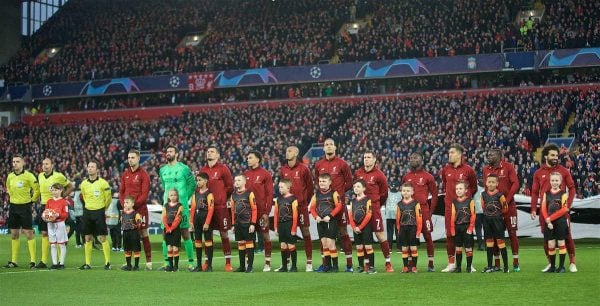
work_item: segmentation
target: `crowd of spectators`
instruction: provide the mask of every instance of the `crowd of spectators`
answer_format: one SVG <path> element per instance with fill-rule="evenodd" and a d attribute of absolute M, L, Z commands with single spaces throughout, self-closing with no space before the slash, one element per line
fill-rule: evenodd
<path fill-rule="evenodd" d="M 312 143 L 320 143 L 327 137 L 332 137 L 338 142 L 338 154 L 349 162 L 353 171 L 362 165 L 362 151 L 368 148 L 377 152 L 381 167 L 390 180 L 398 180 L 407 170 L 407 155 L 415 149 L 425 153 L 426 169 L 436 175 L 447 160 L 447 146 L 454 141 L 463 144 L 466 149 L 466 161 L 481 175 L 486 149 L 497 146 L 504 148 L 508 160 L 515 163 L 523 190 L 528 189 L 533 173 L 538 166 L 534 158 L 534 149 L 544 144 L 548 133 L 562 132 L 570 114 L 575 112 L 576 122 L 573 128 L 577 136 L 578 150 L 570 157 L 574 164 L 570 165 L 577 183 L 580 197 L 598 194 L 598 177 L 600 162 L 600 128 L 598 122 L 600 90 L 566 90 L 471 95 L 423 95 L 415 97 L 397 97 L 378 101 L 368 97 L 352 102 L 342 99 L 326 102 L 281 105 L 277 106 L 255 105 L 244 107 L 232 107 L 195 113 L 186 113 L 182 116 L 149 121 L 82 122 L 72 125 L 29 126 L 18 124 L 0 128 L 0 179 L 4 180 L 11 169 L 11 157 L 16 151 L 26 156 L 29 170 L 37 173 L 41 171 L 41 160 L 48 155 L 54 159 L 57 170 L 63 172 L 73 181 L 79 182 L 86 176 L 85 163 L 92 159 L 100 160 L 102 167 L 101 173 L 117 191 L 119 175 L 126 165 L 126 153 L 129 148 L 140 148 L 146 152 L 144 167 L 149 171 L 152 183 L 150 200 L 159 204 L 161 191 L 157 174 L 160 165 L 165 163 L 161 150 L 168 144 L 176 144 L 181 152 L 181 159 L 196 172 L 205 162 L 204 150 L 207 145 L 216 144 L 221 148 L 223 161 L 236 173 L 244 171 L 246 153 L 253 148 L 262 151 L 264 158 L 263 166 L 276 176 L 284 160 L 285 147 L 292 144 L 299 145 L 304 153 Z M 5 192 L 2 187 L 0 195 L 5 204 Z"/>
<path fill-rule="evenodd" d="M 600 8 L 598 2 L 589 0 L 562 1 L 546 0 L 545 14 L 541 21 L 531 20 L 521 25 L 517 24 L 516 17 L 523 1 L 517 0 L 502 1 L 496 0 L 474 1 L 461 0 L 407 1 L 387 0 L 374 2 L 361 0 L 261 0 L 257 1 L 235 0 L 212 1 L 208 0 L 179 1 L 175 0 L 122 0 L 104 1 L 83 0 L 69 2 L 33 36 L 25 41 L 21 50 L 4 66 L 0 67 L 0 77 L 10 83 L 18 82 L 43 83 L 147 75 L 157 72 L 171 73 L 314 64 L 334 58 L 336 53 L 341 62 L 399 58 L 500 52 L 503 47 L 536 50 L 550 48 L 594 47 L 600 45 Z M 364 17 L 367 13 L 369 22 L 357 35 L 338 35 L 341 25 Z M 185 35 L 193 32 L 204 33 L 203 39 L 195 48 L 178 45 Z M 43 49 L 57 47 L 58 53 L 52 58 L 36 58 Z"/>

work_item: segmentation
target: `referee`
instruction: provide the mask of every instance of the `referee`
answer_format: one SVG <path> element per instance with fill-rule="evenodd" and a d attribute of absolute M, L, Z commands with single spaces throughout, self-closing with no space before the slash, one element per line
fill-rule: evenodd
<path fill-rule="evenodd" d="M 11 259 L 4 268 L 15 268 L 19 266 L 17 264 L 20 245 L 19 240 L 19 233 L 22 228 L 27 238 L 30 257 L 30 268 L 34 269 L 36 265 L 36 243 L 32 225 L 33 221 L 32 212 L 32 203 L 38 200 L 40 195 L 39 185 L 35 176 L 30 172 L 24 169 L 24 157 L 20 154 L 15 154 L 12 159 L 13 171 L 7 176 L 6 183 L 6 187 L 9 197 L 9 213 L 8 224 L 11 234 L 11 244 L 12 248 Z"/>
<path fill-rule="evenodd" d="M 87 166 L 88 178 L 83 181 L 80 186 L 81 191 L 80 196 L 84 206 L 82 221 L 83 223 L 83 232 L 85 236 L 85 245 L 84 249 L 85 259 L 85 264 L 78 269 L 83 270 L 91 270 L 92 244 L 93 236 L 97 236 L 102 245 L 102 248 L 105 260 L 104 270 L 111 270 L 110 259 L 110 247 L 109 243 L 106 239 L 107 231 L 107 227 L 105 219 L 105 211 L 110 205 L 112 198 L 111 188 L 106 180 L 98 176 L 98 166 L 100 163 L 96 161 L 90 161 Z"/>

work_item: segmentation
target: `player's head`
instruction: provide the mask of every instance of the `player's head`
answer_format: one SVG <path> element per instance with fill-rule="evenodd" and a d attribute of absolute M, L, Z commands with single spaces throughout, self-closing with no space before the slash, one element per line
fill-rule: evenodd
<path fill-rule="evenodd" d="M 416 170 L 421 168 L 423 164 L 423 154 L 419 152 L 415 151 L 416 152 L 411 153 L 409 157 L 409 165 L 411 169 Z"/>
<path fill-rule="evenodd" d="M 299 150 L 298 147 L 294 146 L 289 146 L 286 150 L 286 160 L 289 161 L 293 161 L 297 159 L 299 154 Z"/>
<path fill-rule="evenodd" d="M 248 167 L 249 167 L 252 169 L 258 167 L 262 161 L 262 155 L 260 152 L 253 150 L 248 153 L 247 158 Z"/>
<path fill-rule="evenodd" d="M 54 198 L 60 198 L 65 187 L 58 183 L 53 183 L 55 184 L 51 185 L 50 190 Z"/>
<path fill-rule="evenodd" d="M 562 175 L 558 172 L 552 172 L 550 175 L 550 184 L 553 189 L 560 189 L 560 187 L 562 183 Z"/>
<path fill-rule="evenodd" d="M 461 145 L 457 143 L 453 143 L 450 147 L 448 151 L 448 162 L 452 164 L 457 164 L 461 162 L 462 156 L 464 149 Z"/>
<path fill-rule="evenodd" d="M 408 182 L 401 185 L 401 194 L 403 199 L 406 200 L 411 200 L 414 194 L 414 188 L 412 184 Z"/>
<path fill-rule="evenodd" d="M 292 182 L 290 179 L 284 178 L 279 181 L 278 186 L 281 195 L 288 195 L 290 192 L 292 184 Z"/>
<path fill-rule="evenodd" d="M 455 190 L 457 197 L 464 197 L 466 194 L 467 187 L 467 183 L 464 181 L 458 181 L 455 186 Z"/>
<path fill-rule="evenodd" d="M 496 147 L 497 148 L 492 148 L 487 151 L 487 160 L 489 164 L 493 166 L 497 166 L 502 158 L 502 151 L 501 149 Z"/>
<path fill-rule="evenodd" d="M 492 173 L 487 176 L 485 184 L 488 191 L 493 192 L 496 190 L 499 183 L 499 177 L 495 174 Z"/>
<path fill-rule="evenodd" d="M 42 164 L 42 171 L 47 174 L 50 174 L 53 170 L 53 160 L 48 157 L 47 157 L 43 159 Z"/>
<path fill-rule="evenodd" d="M 178 192 L 175 188 L 168 190 L 168 198 L 169 202 L 174 203 L 180 202 L 179 201 L 179 196 Z"/>
<path fill-rule="evenodd" d="M 171 163 L 177 161 L 179 150 L 175 145 L 168 145 L 165 150 L 165 155 L 168 162 Z"/>
<path fill-rule="evenodd" d="M 331 180 L 331 176 L 328 174 L 324 173 L 319 175 L 318 180 L 319 188 L 324 191 L 329 189 L 331 185 L 332 181 Z"/>
<path fill-rule="evenodd" d="M 557 165 L 558 165 L 559 149 L 557 145 L 551 143 L 551 144 L 546 145 L 542 150 L 542 154 L 544 161 L 545 162 L 547 166 L 553 167 Z"/>
<path fill-rule="evenodd" d="M 361 196 L 363 195 L 366 189 L 366 182 L 362 179 L 357 179 L 359 180 L 355 180 L 353 184 L 353 190 L 355 195 Z"/>
<path fill-rule="evenodd" d="M 324 142 L 323 148 L 325 153 L 327 156 L 331 156 L 335 155 L 336 151 L 336 146 L 334 140 L 331 138 L 327 138 Z"/>
<path fill-rule="evenodd" d="M 209 162 L 218 160 L 220 156 L 220 152 L 216 145 L 209 145 L 206 149 L 206 158 Z"/>
<path fill-rule="evenodd" d="M 24 159 L 23 155 L 19 154 L 14 154 L 12 158 L 12 163 L 13 169 L 15 172 L 19 172 L 23 171 L 24 163 Z"/>
<path fill-rule="evenodd" d="M 133 209 L 135 202 L 135 198 L 132 196 L 128 196 L 124 198 L 124 208 L 128 210 L 129 210 Z"/>
<path fill-rule="evenodd" d="M 99 168 L 100 162 L 96 160 L 92 160 L 88 162 L 87 167 L 88 176 L 93 176 L 91 177 L 98 175 Z"/>
<path fill-rule="evenodd" d="M 242 174 L 236 174 L 234 178 L 234 187 L 239 191 L 243 190 L 245 189 L 246 181 L 246 176 Z"/>
<path fill-rule="evenodd" d="M 203 188 L 207 186 L 209 178 L 209 175 L 205 172 L 200 172 L 196 177 L 198 187 L 201 188 Z"/>
<path fill-rule="evenodd" d="M 128 152 L 127 158 L 129 166 L 132 168 L 138 167 L 139 166 L 140 158 L 140 151 L 136 149 L 130 149 Z"/>
<path fill-rule="evenodd" d="M 368 150 L 363 154 L 363 159 L 364 167 L 368 169 L 369 169 L 375 166 L 376 160 L 376 155 L 374 151 Z"/>

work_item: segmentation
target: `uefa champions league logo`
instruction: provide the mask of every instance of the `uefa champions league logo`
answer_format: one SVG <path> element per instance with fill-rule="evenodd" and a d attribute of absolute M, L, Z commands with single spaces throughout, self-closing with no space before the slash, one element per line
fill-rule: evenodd
<path fill-rule="evenodd" d="M 169 81 L 170 85 L 172 88 L 176 88 L 179 87 L 180 83 L 180 78 L 177 76 L 172 76 Z"/>
<path fill-rule="evenodd" d="M 316 79 L 320 78 L 321 74 L 321 69 L 319 67 L 315 66 L 310 69 L 310 74 L 312 78 Z"/>
<path fill-rule="evenodd" d="M 51 86 L 50 85 L 46 85 L 44 86 L 42 91 L 44 96 L 50 96 L 52 94 L 52 90 L 53 91 Z"/>

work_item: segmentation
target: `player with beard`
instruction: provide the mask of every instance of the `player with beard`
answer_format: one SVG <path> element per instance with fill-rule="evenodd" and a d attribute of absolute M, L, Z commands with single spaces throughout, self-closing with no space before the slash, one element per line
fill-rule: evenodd
<path fill-rule="evenodd" d="M 433 176 L 428 172 L 423 169 L 423 155 L 418 152 L 413 152 L 409 157 L 409 162 L 410 170 L 403 178 L 402 183 L 411 183 L 414 189 L 414 197 L 420 205 L 422 217 L 422 233 L 426 243 L 428 259 L 428 272 L 434 272 L 434 246 L 431 234 L 433 230 L 433 224 L 431 220 L 431 217 L 437 207 L 438 195 L 438 191 L 436 182 Z M 431 202 L 428 204 L 429 195 L 431 195 Z"/>
<path fill-rule="evenodd" d="M 259 220 L 258 221 L 258 234 L 263 236 L 265 255 L 265 264 L 263 272 L 268 272 L 272 270 L 270 266 L 272 245 L 270 238 L 269 216 L 273 203 L 273 181 L 272 176 L 269 171 L 265 170 L 261 165 L 262 159 L 262 154 L 257 151 L 250 151 L 247 156 L 247 161 L 249 169 L 243 174 L 246 176 L 246 186 L 254 195 Z"/>
<path fill-rule="evenodd" d="M 140 167 L 140 152 L 135 149 L 130 149 L 127 156 L 129 166 L 124 171 L 121 177 L 119 192 L 119 199 L 123 206 L 126 197 L 130 196 L 134 198 L 134 210 L 141 216 L 141 221 L 139 229 L 146 258 L 146 270 L 152 270 L 151 245 L 148 234 L 149 215 L 147 203 L 150 187 L 150 179 L 148 173 L 144 169 Z"/>
<path fill-rule="evenodd" d="M 179 201 L 182 205 L 181 223 L 178 225 L 181 230 L 181 235 L 184 241 L 184 245 L 189 263 L 188 270 L 192 270 L 195 254 L 194 246 L 190 236 L 189 229 L 190 221 L 189 200 L 194 193 L 197 186 L 196 180 L 189 167 L 183 163 L 178 161 L 178 156 L 179 150 L 175 145 L 170 145 L 166 147 L 165 156 L 168 164 L 162 166 L 159 171 L 160 181 L 165 191 L 164 194 L 163 205 L 166 206 L 169 202 L 168 191 L 172 189 L 176 189 L 179 196 Z M 168 261 L 168 250 L 166 241 L 163 241 L 163 254 L 166 263 Z"/>
<path fill-rule="evenodd" d="M 212 220 L 212 229 L 219 229 L 225 260 L 225 271 L 230 272 L 234 271 L 231 265 L 231 246 L 227 231 L 232 226 L 230 212 L 227 207 L 227 202 L 233 191 L 233 178 L 231 172 L 228 167 L 219 161 L 220 154 L 216 146 L 212 145 L 207 147 L 206 152 L 206 156 L 207 164 L 201 168 L 200 172 L 207 173 L 209 177 L 208 186 L 209 192 L 213 194 L 214 200 L 214 214 Z M 212 271 L 212 267 L 205 263 L 202 267 L 204 271 Z"/>
<path fill-rule="evenodd" d="M 310 226 L 308 203 L 314 194 L 314 189 L 313 178 L 311 173 L 307 166 L 298 159 L 299 149 L 295 146 L 291 146 L 286 149 L 286 158 L 287 164 L 283 165 L 280 171 L 282 178 L 292 180 L 291 193 L 294 195 L 298 202 L 298 222 L 303 236 L 306 258 L 306 272 L 312 272 L 312 242 L 309 228 Z"/>
<path fill-rule="evenodd" d="M 363 160 L 364 166 L 356 170 L 355 175 L 355 180 L 363 180 L 366 185 L 366 195 L 371 201 L 372 209 L 371 228 L 381 246 L 385 261 L 386 272 L 390 273 L 394 271 L 390 259 L 390 247 L 385 234 L 383 220 L 381 213 L 381 203 L 387 202 L 388 192 L 387 176 L 376 166 L 376 157 L 374 151 L 366 151 L 363 155 Z M 370 261 L 370 266 L 374 267 L 375 263 Z"/>
<path fill-rule="evenodd" d="M 332 180 L 331 189 L 340 195 L 342 211 L 336 217 L 340 239 L 346 258 L 346 272 L 353 272 L 352 263 L 352 243 L 348 235 L 347 224 L 348 226 L 348 214 L 345 197 L 345 192 L 352 188 L 352 173 L 350 168 L 346 161 L 336 155 L 336 147 L 333 139 L 329 138 L 325 140 L 323 148 L 325 152 L 325 156 L 314 164 L 314 168 L 315 178 L 317 178 L 322 174 L 329 174 Z M 322 269 L 322 266 L 317 270 Z"/>
<path fill-rule="evenodd" d="M 494 174 L 499 178 L 498 187 L 499 191 L 505 196 L 508 207 L 508 214 L 504 221 L 505 221 L 505 226 L 509 236 L 513 258 L 513 271 L 516 272 L 520 271 L 519 262 L 519 243 L 517 233 L 517 208 L 514 200 L 514 196 L 519 189 L 519 181 L 513 164 L 503 159 L 502 149 L 495 148 L 488 150 L 487 157 L 488 165 L 483 168 L 483 179 L 485 182 L 490 174 Z M 496 245 L 495 250 L 496 256 L 498 256 L 498 250 Z M 495 266 L 499 267 L 499 259 Z"/>
<path fill-rule="evenodd" d="M 463 154 L 465 149 L 459 144 L 456 143 L 451 145 L 448 151 L 448 164 L 443 167 L 440 174 L 445 192 L 445 197 L 444 201 L 445 207 L 445 215 L 446 243 L 448 259 L 448 266 L 441 272 L 453 272 L 455 268 L 455 254 L 454 237 L 451 236 L 451 209 L 452 201 L 456 200 L 456 183 L 464 180 L 467 184 L 467 190 L 466 197 L 473 197 L 477 191 L 477 179 L 475 171 L 468 165 L 465 162 Z"/>
<path fill-rule="evenodd" d="M 533 221 L 537 216 L 538 199 L 541 199 L 545 193 L 551 189 L 550 180 L 550 175 L 554 172 L 560 173 L 562 177 L 561 190 L 568 192 L 567 207 L 571 209 L 576 192 L 574 181 L 568 169 L 558 164 L 559 148 L 554 144 L 549 144 L 544 147 L 542 151 L 543 164 L 534 174 L 533 178 L 531 200 L 531 217 Z M 565 240 L 570 262 L 569 270 L 572 272 L 577 272 L 575 257 L 575 245 L 571 233 L 570 226 Z M 539 220 L 543 234 L 547 224 L 540 213 Z M 544 250 L 548 258 L 548 251 L 547 244 L 544 244 Z M 551 264 L 549 264 L 543 271 L 550 269 Z M 567 220 L 569 220 L 569 214 L 566 214 Z"/>

